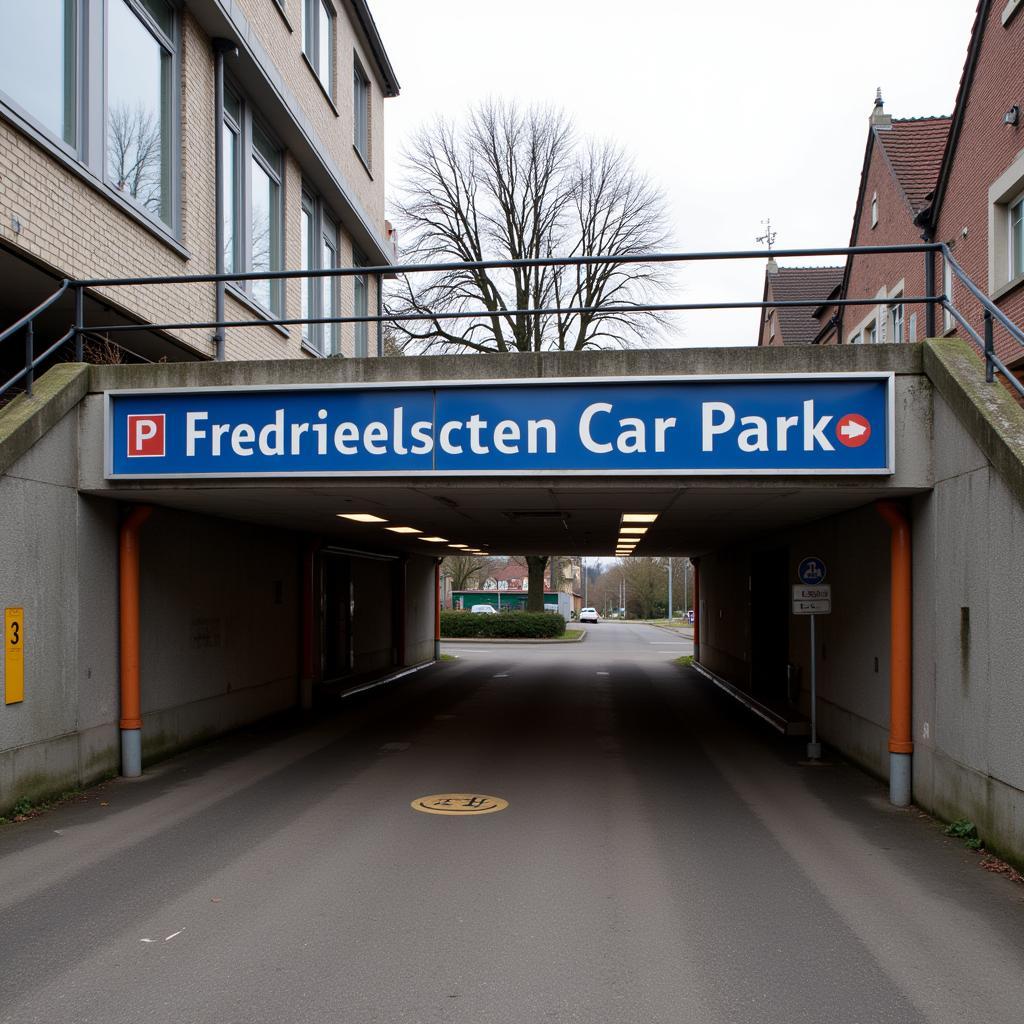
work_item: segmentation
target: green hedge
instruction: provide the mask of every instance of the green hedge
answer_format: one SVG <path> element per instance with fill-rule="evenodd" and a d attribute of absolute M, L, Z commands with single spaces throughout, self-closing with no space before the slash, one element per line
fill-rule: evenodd
<path fill-rule="evenodd" d="M 566 627 L 565 620 L 561 614 L 546 612 L 512 612 L 493 615 L 454 610 L 441 612 L 441 637 L 446 638 L 488 638 L 499 639 L 508 638 L 539 639 L 562 637 Z"/>

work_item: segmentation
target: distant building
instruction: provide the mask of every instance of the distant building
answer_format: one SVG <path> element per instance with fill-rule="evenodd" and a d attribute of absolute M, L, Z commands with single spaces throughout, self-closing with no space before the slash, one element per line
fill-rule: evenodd
<path fill-rule="evenodd" d="M 832 320 L 834 308 L 822 300 L 835 299 L 842 283 L 843 266 L 813 267 L 781 267 L 771 258 L 766 268 L 763 301 L 797 301 L 818 300 L 820 304 L 812 306 L 784 306 L 765 309 L 762 313 L 758 344 L 764 346 L 820 344 L 835 329 Z"/>

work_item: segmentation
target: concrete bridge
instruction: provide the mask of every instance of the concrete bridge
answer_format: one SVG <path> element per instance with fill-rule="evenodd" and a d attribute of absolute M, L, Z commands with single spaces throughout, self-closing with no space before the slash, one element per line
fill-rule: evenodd
<path fill-rule="evenodd" d="M 946 818 L 972 817 L 992 847 L 1024 860 L 1024 700 L 1019 657 L 1024 584 L 1021 507 L 1024 502 L 1024 413 L 1001 385 L 985 385 L 982 363 L 961 341 L 930 341 L 920 345 L 733 349 L 129 366 L 60 365 L 0 414 L 0 597 L 5 608 L 23 609 L 24 691 L 0 716 L 0 805 L 80 784 L 310 700 L 319 686 L 356 686 L 430 663 L 436 655 L 437 560 L 450 544 L 510 553 L 611 555 L 624 512 L 657 513 L 637 553 L 691 556 L 699 570 L 698 659 L 704 674 L 784 730 L 810 713 L 809 620 L 790 614 L 790 591 L 800 559 L 811 554 L 827 563 L 833 613 L 817 622 L 815 661 L 820 738 L 874 774 L 891 779 L 896 802 L 914 801 Z M 295 476 L 190 474 L 145 479 L 112 473 L 108 395 L 127 392 L 197 394 L 196 389 L 347 389 L 353 394 L 380 388 L 473 380 L 544 384 L 556 391 L 574 382 L 796 380 L 857 374 L 891 378 L 891 465 L 885 471 L 729 473 L 538 470 L 486 475 L 434 472 Z M 612 450 L 619 439 L 601 434 L 590 442 Z M 465 446 L 485 443 L 467 432 Z"/>

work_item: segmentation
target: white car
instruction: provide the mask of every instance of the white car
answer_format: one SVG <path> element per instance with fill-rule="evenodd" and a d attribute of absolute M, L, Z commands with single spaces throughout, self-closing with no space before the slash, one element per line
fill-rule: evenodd
<path fill-rule="evenodd" d="M 488 614 L 492 615 L 497 614 L 497 610 L 492 605 L 486 604 L 478 604 L 471 607 L 471 613 L 482 614 Z"/>
<path fill-rule="evenodd" d="M 581 623 L 586 622 L 591 622 L 596 624 L 599 620 L 599 616 L 595 608 L 591 607 L 588 607 L 581 610 L 578 621 Z"/>

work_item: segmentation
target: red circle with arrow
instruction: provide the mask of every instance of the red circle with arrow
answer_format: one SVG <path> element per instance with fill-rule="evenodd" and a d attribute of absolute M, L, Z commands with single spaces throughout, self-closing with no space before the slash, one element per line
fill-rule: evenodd
<path fill-rule="evenodd" d="M 869 421 L 864 417 L 858 414 L 847 414 L 838 421 L 836 432 L 838 440 L 845 446 L 853 448 L 863 446 L 871 437 L 871 427 Z"/>

